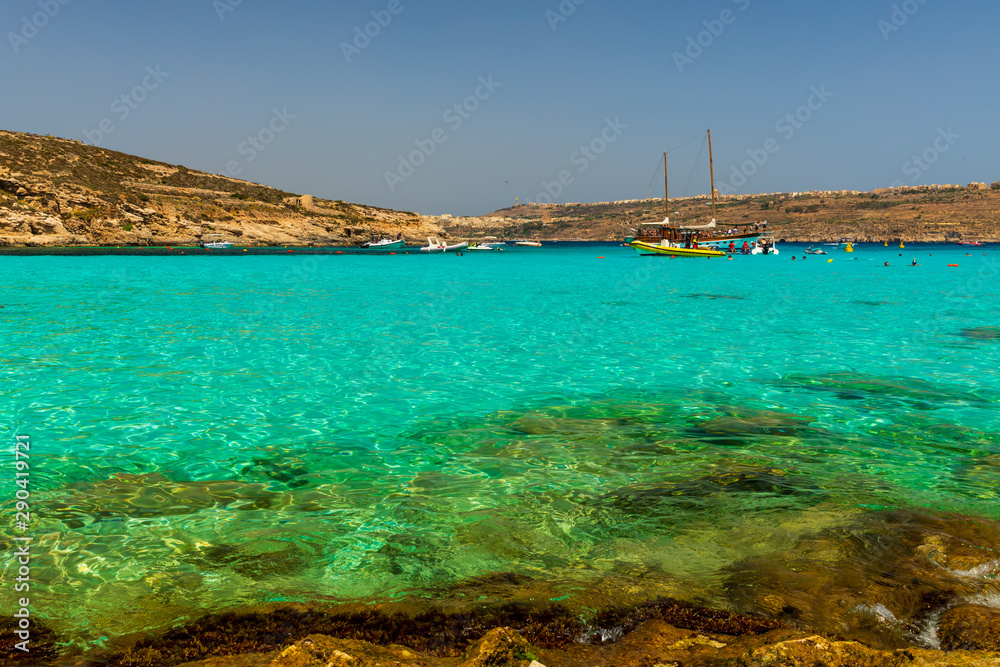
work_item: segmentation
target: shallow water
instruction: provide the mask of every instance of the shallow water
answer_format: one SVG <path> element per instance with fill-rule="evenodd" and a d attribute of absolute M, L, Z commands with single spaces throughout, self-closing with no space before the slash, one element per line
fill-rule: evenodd
<path fill-rule="evenodd" d="M 30 434 L 32 527 L 21 534 L 7 521 L 0 536 L 34 535 L 31 597 L 34 613 L 68 639 L 96 646 L 113 637 L 240 605 L 293 600 L 330 602 L 433 596 L 477 575 L 514 571 L 546 582 L 545 594 L 586 607 L 594 600 L 667 594 L 726 606 L 725 569 L 790 547 L 803 537 L 884 508 L 909 508 L 999 519 L 1000 354 L 1000 292 L 995 248 L 859 246 L 802 261 L 802 247 L 783 243 L 781 256 L 717 260 L 639 258 L 627 247 L 600 245 L 528 248 L 465 256 L 5 257 L 2 265 L 2 403 L 7 441 Z M 13 504 L 15 479 L 7 466 L 0 491 Z"/>

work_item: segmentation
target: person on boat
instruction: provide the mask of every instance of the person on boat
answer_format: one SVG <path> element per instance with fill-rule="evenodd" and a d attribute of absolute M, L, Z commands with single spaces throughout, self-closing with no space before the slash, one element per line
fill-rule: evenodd
<path fill-rule="evenodd" d="M 751 251 L 749 245 L 747 241 L 744 241 L 741 250 L 741 254 L 749 254 Z"/>
<path fill-rule="evenodd" d="M 735 248 L 734 243 L 733 241 L 730 241 L 729 246 L 729 252 L 730 254 L 734 252 Z"/>
<path fill-rule="evenodd" d="M 917 261 L 914 257 L 911 263 L 911 266 L 915 266 L 917 265 Z"/>

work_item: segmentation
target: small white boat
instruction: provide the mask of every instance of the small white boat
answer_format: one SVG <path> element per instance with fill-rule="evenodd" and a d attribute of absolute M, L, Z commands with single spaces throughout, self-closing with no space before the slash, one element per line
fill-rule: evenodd
<path fill-rule="evenodd" d="M 405 248 L 405 240 L 401 239 L 394 240 L 382 238 L 382 240 L 367 242 L 361 245 L 362 248 L 373 249 L 390 249 Z"/>
<path fill-rule="evenodd" d="M 537 241 L 523 240 L 515 241 L 515 245 L 520 246 L 539 247 L 543 244 Z"/>
<path fill-rule="evenodd" d="M 775 255 L 780 254 L 776 246 L 773 236 L 769 233 L 764 233 L 755 243 L 750 253 L 752 255 Z"/>
<path fill-rule="evenodd" d="M 824 250 L 817 248 L 811 245 L 804 252 L 807 254 L 812 254 L 823 255 L 828 254 Z"/>
<path fill-rule="evenodd" d="M 468 251 L 496 251 L 503 252 L 503 244 L 498 244 L 480 243 L 468 247 Z"/>
<path fill-rule="evenodd" d="M 451 252 L 460 251 L 468 248 L 469 244 L 465 242 L 450 245 L 433 237 L 428 237 L 428 245 L 420 248 L 420 252 Z"/>
<path fill-rule="evenodd" d="M 209 234 L 207 235 L 203 235 L 199 245 L 205 249 L 228 249 L 233 247 L 233 243 L 222 240 L 222 234 Z M 211 241 L 207 239 L 213 237 L 219 237 L 219 240 Z"/>

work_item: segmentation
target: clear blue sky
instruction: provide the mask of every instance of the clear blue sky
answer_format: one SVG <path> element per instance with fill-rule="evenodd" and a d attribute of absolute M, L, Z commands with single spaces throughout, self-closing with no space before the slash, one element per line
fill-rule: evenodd
<path fill-rule="evenodd" d="M 565 171 L 556 201 L 594 201 L 643 197 L 663 150 L 670 150 L 671 195 L 708 192 L 704 130 L 712 129 L 717 182 L 738 192 L 872 188 L 902 183 L 962 183 L 1000 180 L 1000 89 L 995 68 L 1000 61 L 1000 2 L 980 0 L 947 3 L 942 0 L 807 2 L 744 0 L 691 1 L 509 0 L 505 2 L 361 1 L 172 0 L 168 1 L 5 0 L 0 10 L 1 129 L 89 140 L 104 147 L 217 173 L 238 171 L 240 177 L 296 192 L 429 214 L 479 215 L 547 192 Z M 763 163 L 733 172 L 751 156 Z M 662 177 L 649 194 L 662 195 Z"/>

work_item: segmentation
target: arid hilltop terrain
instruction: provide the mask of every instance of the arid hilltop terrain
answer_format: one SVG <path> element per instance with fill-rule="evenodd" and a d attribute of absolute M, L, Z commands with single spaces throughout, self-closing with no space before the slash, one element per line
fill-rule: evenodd
<path fill-rule="evenodd" d="M 0 246 L 131 246 L 194 245 L 207 235 L 219 235 L 209 240 L 227 239 L 241 246 L 280 245 L 351 245 L 376 236 L 402 236 L 413 241 L 425 241 L 428 235 L 447 236 L 434 220 L 409 213 L 296 194 L 224 176 L 206 173 L 53 137 L 0 131 Z"/>
<path fill-rule="evenodd" d="M 963 241 L 1000 242 L 1000 185 L 1000 181 L 990 186 L 983 184 L 932 186 L 876 190 L 872 192 L 818 192 L 753 195 L 720 198 L 716 208 L 716 219 L 720 228 L 766 220 L 778 239 L 797 242 L 815 242 L 835 240 L 844 237 L 861 242 L 905 241 L 916 242 L 940 242 Z M 488 216 L 455 220 L 447 227 L 451 233 L 460 236 L 489 234 L 544 239 L 619 240 L 643 224 L 663 221 L 665 214 L 663 199 L 644 199 L 615 202 L 523 205 L 498 211 Z M 711 201 L 704 196 L 670 200 L 671 222 L 702 226 L 711 220 Z"/>

